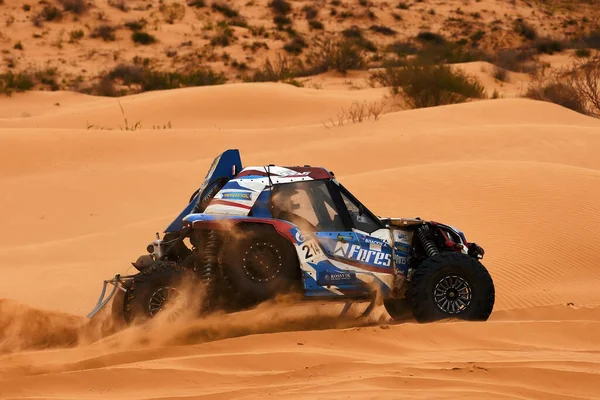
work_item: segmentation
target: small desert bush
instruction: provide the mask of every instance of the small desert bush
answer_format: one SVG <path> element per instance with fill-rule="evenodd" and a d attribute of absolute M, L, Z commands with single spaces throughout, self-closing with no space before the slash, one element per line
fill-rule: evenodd
<path fill-rule="evenodd" d="M 546 75 L 541 74 L 532 81 L 527 90 L 524 97 L 555 103 L 580 113 L 598 118 L 600 118 L 600 55 L 588 60 L 576 60 L 572 66 L 565 71 L 555 71 Z"/>
<path fill-rule="evenodd" d="M 521 18 L 517 18 L 513 24 L 513 30 L 519 35 L 529 40 L 534 40 L 538 37 L 537 32 L 534 27 L 525 21 Z"/>
<path fill-rule="evenodd" d="M 586 58 L 591 56 L 591 53 L 590 49 L 585 49 L 577 49 L 575 52 L 576 57 L 582 58 Z"/>
<path fill-rule="evenodd" d="M 115 96 L 129 92 L 137 93 L 141 92 L 172 89 L 185 87 L 215 85 L 226 83 L 226 78 L 224 74 L 216 72 L 209 68 L 197 68 L 184 70 L 175 72 L 171 71 L 160 71 L 152 68 L 146 65 L 124 64 L 120 64 L 103 76 L 98 84 L 91 89 L 91 93 L 109 96 Z M 128 91 L 117 91 L 114 87 L 115 82 L 129 87 L 134 86 Z"/>
<path fill-rule="evenodd" d="M 78 15 L 82 14 L 88 10 L 89 6 L 86 0 L 60 0 L 61 5 L 63 6 L 63 10 L 69 12 L 71 12 Z"/>
<path fill-rule="evenodd" d="M 398 33 L 394 30 L 386 26 L 378 25 L 372 25 L 369 29 L 374 32 L 379 33 L 385 35 L 392 36 Z"/>
<path fill-rule="evenodd" d="M 224 3 L 214 3 L 210 6 L 214 11 L 219 12 L 225 16 L 225 17 L 230 18 L 237 17 L 239 14 L 239 12 L 228 5 Z"/>
<path fill-rule="evenodd" d="M 427 31 L 422 31 L 417 34 L 416 38 L 418 41 L 432 44 L 441 45 L 446 43 L 446 39 L 443 36 L 439 34 Z"/>
<path fill-rule="evenodd" d="M 332 70 L 345 73 L 349 70 L 365 68 L 366 63 L 364 50 L 355 40 L 349 39 L 336 40 L 328 38 L 312 48 L 310 53 L 306 56 L 306 62 L 308 66 L 306 73 L 312 75 Z"/>
<path fill-rule="evenodd" d="M 222 21 L 217 25 L 216 35 L 212 37 L 210 42 L 212 46 L 220 46 L 225 47 L 230 45 L 235 39 L 233 31 L 226 22 Z"/>
<path fill-rule="evenodd" d="M 191 7 L 202 8 L 202 7 L 206 7 L 206 3 L 205 0 L 188 0 L 187 5 Z"/>
<path fill-rule="evenodd" d="M 324 25 L 322 22 L 313 19 L 308 21 L 309 26 L 311 29 L 320 30 L 324 29 Z"/>
<path fill-rule="evenodd" d="M 307 47 L 307 44 L 303 38 L 299 36 L 296 36 L 290 41 L 284 45 L 283 49 L 289 53 L 296 55 L 300 54 L 303 50 L 303 49 Z"/>
<path fill-rule="evenodd" d="M 148 33 L 140 31 L 134 31 L 132 34 L 131 39 L 132 37 L 133 42 L 138 43 L 143 45 L 147 45 L 157 42 L 156 38 L 152 35 Z"/>
<path fill-rule="evenodd" d="M 185 6 L 179 3 L 175 2 L 170 4 L 166 4 L 164 3 L 160 5 L 159 10 L 162 13 L 165 20 L 168 24 L 172 24 L 176 21 L 182 20 L 184 18 L 186 10 Z"/>
<path fill-rule="evenodd" d="M 126 3 L 126 0 L 109 0 L 108 3 L 110 6 L 118 9 L 122 11 L 123 12 L 127 12 L 129 11 L 129 7 Z"/>
<path fill-rule="evenodd" d="M 16 74 L 9 70 L 8 72 L 0 74 L 0 94 L 2 94 L 10 96 L 13 92 L 23 92 L 32 89 L 34 86 L 34 81 L 32 75 L 22 72 L 16 73 Z"/>
<path fill-rule="evenodd" d="M 385 107 L 385 101 L 376 101 L 368 102 L 364 101 L 362 102 L 353 102 L 351 106 L 347 109 L 344 107 L 340 110 L 335 118 L 329 118 L 328 123 L 323 123 L 324 126 L 328 128 L 342 126 L 350 123 L 354 124 L 363 122 L 371 119 L 377 121 L 379 118 Z"/>
<path fill-rule="evenodd" d="M 307 20 L 311 20 L 315 19 L 318 15 L 318 10 L 316 7 L 307 5 L 303 7 L 302 11 L 306 12 L 305 13 L 305 16 Z"/>
<path fill-rule="evenodd" d="M 562 106 L 583 114 L 586 113 L 585 103 L 580 95 L 574 87 L 558 79 L 553 79 L 545 81 L 535 81 L 530 84 L 524 96 L 536 100 L 551 102 Z"/>
<path fill-rule="evenodd" d="M 497 52 L 492 56 L 491 56 L 486 60 L 504 69 L 515 72 L 535 73 L 539 67 L 534 57 L 536 50 L 529 48 L 524 48 L 522 49 L 515 49 L 501 50 Z"/>
<path fill-rule="evenodd" d="M 133 31 L 139 31 L 143 29 L 147 24 L 147 22 L 144 18 L 136 21 L 128 21 L 124 23 L 124 26 Z"/>
<path fill-rule="evenodd" d="M 74 30 L 70 32 L 69 36 L 70 38 L 69 43 L 75 43 L 77 42 L 84 37 L 84 33 L 83 30 L 79 29 L 80 30 Z"/>
<path fill-rule="evenodd" d="M 43 8 L 41 12 L 32 20 L 36 26 L 41 26 L 41 21 L 58 21 L 62 19 L 62 12 L 56 7 L 54 5 L 46 4 Z"/>
<path fill-rule="evenodd" d="M 272 0 L 269 4 L 269 5 L 273 10 L 275 13 L 285 15 L 291 12 L 292 8 L 290 3 L 288 1 L 284 0 Z"/>
<path fill-rule="evenodd" d="M 282 26 L 285 25 L 291 25 L 292 21 L 291 19 L 283 15 L 277 15 L 273 18 L 273 22 L 277 25 L 279 29 L 282 29 Z"/>
<path fill-rule="evenodd" d="M 101 38 L 105 41 L 114 41 L 116 38 L 115 34 L 116 28 L 112 26 L 104 24 L 99 26 L 98 26 L 91 32 L 90 37 L 95 38 Z"/>
<path fill-rule="evenodd" d="M 453 70 L 450 66 L 441 65 L 420 64 L 413 62 L 404 67 L 394 68 L 388 68 L 383 71 L 376 72 L 371 75 L 371 79 L 385 86 L 389 86 L 392 94 L 403 96 L 410 108 L 419 108 L 466 102 L 470 99 L 486 97 L 485 87 L 475 78 L 470 76 L 460 70 Z"/>
<path fill-rule="evenodd" d="M 287 56 L 277 54 L 277 58 L 272 62 L 268 57 L 259 69 L 255 70 L 253 74 L 250 78 L 246 78 L 247 81 L 260 82 L 269 82 L 288 81 L 293 79 L 298 76 L 302 65 L 297 60 L 293 60 Z"/>
<path fill-rule="evenodd" d="M 539 39 L 535 41 L 534 45 L 539 53 L 552 54 L 560 52 L 564 50 L 564 44 L 559 41 L 555 39 L 549 38 L 542 38 L 544 39 Z"/>
<path fill-rule="evenodd" d="M 508 72 L 507 70 L 503 68 L 498 66 L 494 66 L 493 69 L 493 75 L 496 80 L 503 82 L 507 82 L 508 80 Z"/>

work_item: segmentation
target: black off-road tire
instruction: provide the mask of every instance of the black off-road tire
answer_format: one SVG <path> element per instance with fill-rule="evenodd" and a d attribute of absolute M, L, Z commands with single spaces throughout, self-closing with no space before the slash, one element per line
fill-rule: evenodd
<path fill-rule="evenodd" d="M 161 296 L 161 294 L 165 294 L 173 291 L 181 293 L 183 285 L 186 285 L 186 289 L 192 288 L 191 293 L 185 292 L 192 297 L 201 295 L 199 290 L 195 293 L 194 285 L 200 285 L 194 272 L 177 263 L 168 261 L 160 261 L 155 263 L 150 267 L 135 275 L 125 296 L 124 301 L 124 318 L 128 324 L 141 323 L 157 315 L 161 311 L 151 312 L 151 300 Z"/>
<path fill-rule="evenodd" d="M 244 231 L 238 239 L 235 234 L 226 242 L 221 251 L 221 268 L 229 281 L 233 292 L 237 294 L 238 303 L 240 307 L 247 307 L 272 298 L 281 293 L 285 293 L 295 289 L 302 282 L 297 254 L 292 243 L 280 235 L 273 228 L 254 228 L 248 231 Z"/>
<path fill-rule="evenodd" d="M 473 321 L 484 321 L 488 319 L 493 309 L 495 298 L 495 290 L 493 281 L 487 269 L 476 259 L 465 254 L 448 252 L 426 259 L 417 269 L 413 275 L 411 293 L 413 315 L 417 321 L 423 323 L 452 318 Z"/>

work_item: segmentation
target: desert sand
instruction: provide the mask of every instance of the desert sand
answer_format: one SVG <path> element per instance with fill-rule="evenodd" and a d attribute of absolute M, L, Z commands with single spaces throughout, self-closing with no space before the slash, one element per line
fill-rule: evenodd
<path fill-rule="evenodd" d="M 348 90 L 299 88 L 289 85 L 252 83 L 155 92 L 119 98 L 129 127 L 139 121 L 142 129 L 124 131 L 124 117 L 117 100 L 63 92 L 18 94 L 0 101 L 0 202 L 2 278 L 0 284 L 0 397 L 4 399 L 191 399 L 276 398 L 307 399 L 353 398 L 600 399 L 600 276 L 598 272 L 600 201 L 600 122 L 553 104 L 517 98 L 478 101 L 418 110 L 384 112 L 379 119 L 333 127 L 324 123 L 355 101 L 378 101 L 385 89 Z M 156 324 L 103 336 L 98 326 L 89 326 L 85 317 L 97 300 L 103 279 L 134 271 L 130 264 L 182 209 L 216 155 L 228 148 L 240 148 L 243 164 L 324 165 L 377 215 L 431 219 L 457 226 L 487 251 L 483 261 L 496 283 L 496 305 L 489 321 L 482 323 L 450 321 L 433 324 L 391 321 L 382 306 L 366 321 L 337 319 L 336 310 L 321 304 L 274 303 L 234 315 L 221 315 L 173 324 Z"/>

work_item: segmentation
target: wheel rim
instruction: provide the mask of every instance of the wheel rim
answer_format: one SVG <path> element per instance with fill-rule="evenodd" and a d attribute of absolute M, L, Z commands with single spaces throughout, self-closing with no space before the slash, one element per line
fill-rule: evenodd
<path fill-rule="evenodd" d="M 148 307 L 150 315 L 154 316 L 160 311 L 173 304 L 176 299 L 179 298 L 181 293 L 176 289 L 172 287 L 161 287 L 153 293 L 149 300 Z"/>
<path fill-rule="evenodd" d="M 245 252 L 243 259 L 243 270 L 248 277 L 254 281 L 259 282 L 268 282 L 274 279 L 280 272 L 283 264 L 283 260 L 280 251 L 272 244 L 264 242 L 253 243 Z"/>
<path fill-rule="evenodd" d="M 457 314 L 463 312 L 470 304 L 472 297 L 472 291 L 469 282 L 462 277 L 455 275 L 446 276 L 439 280 L 434 289 L 434 301 L 437 307 L 442 311 L 449 314 Z"/>

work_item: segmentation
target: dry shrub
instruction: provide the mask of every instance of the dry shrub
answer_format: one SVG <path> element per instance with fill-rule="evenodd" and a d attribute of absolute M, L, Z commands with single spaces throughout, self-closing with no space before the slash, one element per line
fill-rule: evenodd
<path fill-rule="evenodd" d="M 283 80 L 290 80 L 297 76 L 299 65 L 297 61 L 294 61 L 290 58 L 279 53 L 278 52 L 276 59 L 272 62 L 268 57 L 261 68 L 255 71 L 252 77 L 249 81 L 258 82 L 277 82 Z"/>
<path fill-rule="evenodd" d="M 587 108 L 588 114 L 597 118 L 600 118 L 600 56 L 597 56 L 588 61 L 579 61 L 575 63 L 574 70 L 576 71 L 572 77 L 572 85 L 577 90 L 584 100 Z"/>
<path fill-rule="evenodd" d="M 129 10 L 130 9 L 125 0 L 109 0 L 108 3 L 110 6 L 118 9 L 124 12 L 128 12 Z"/>
<path fill-rule="evenodd" d="M 404 97 L 408 106 L 412 108 L 419 108 L 466 102 L 470 99 L 487 97 L 484 86 L 474 77 L 468 75 L 461 70 L 453 70 L 450 66 L 440 65 L 420 64 L 415 61 L 403 67 L 392 67 L 372 74 L 370 79 L 390 88 L 392 95 L 400 95 Z"/>
<path fill-rule="evenodd" d="M 576 60 L 570 69 L 556 71 L 546 74 L 540 74 L 528 87 L 525 97 L 554 103 L 585 115 L 600 118 L 600 55 L 588 60 Z"/>
<path fill-rule="evenodd" d="M 160 4 L 159 10 L 163 15 L 167 23 L 172 24 L 176 21 L 182 20 L 185 17 L 186 7 L 182 4 L 174 2 L 176 3 L 166 4 Z"/>
<path fill-rule="evenodd" d="M 84 0 L 60 0 L 60 2 L 63 7 L 64 11 L 71 12 L 78 15 L 81 14 L 85 13 L 89 8 L 89 4 Z"/>
<path fill-rule="evenodd" d="M 364 68 L 366 64 L 364 51 L 357 42 L 351 39 L 336 40 L 326 39 L 324 41 L 317 44 L 307 56 L 306 61 L 310 69 L 306 71 L 308 75 L 312 75 L 332 70 L 344 73 L 352 69 L 360 69 Z"/>
<path fill-rule="evenodd" d="M 342 108 L 335 119 L 330 117 L 328 123 L 324 123 L 325 127 L 329 128 L 331 127 L 342 126 L 348 123 L 360 123 L 371 119 L 375 121 L 378 120 L 385 107 L 385 101 L 359 102 L 354 101 L 348 109 Z"/>

